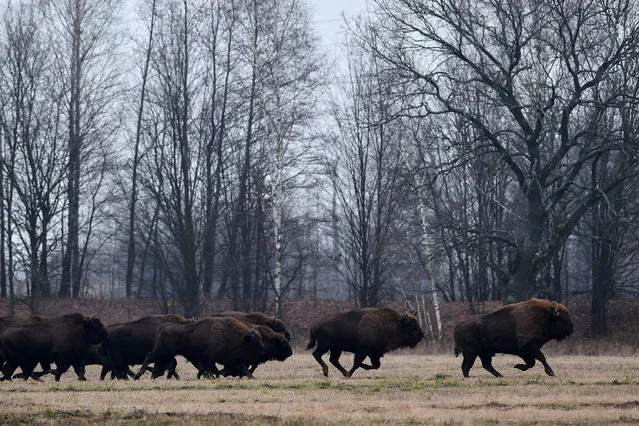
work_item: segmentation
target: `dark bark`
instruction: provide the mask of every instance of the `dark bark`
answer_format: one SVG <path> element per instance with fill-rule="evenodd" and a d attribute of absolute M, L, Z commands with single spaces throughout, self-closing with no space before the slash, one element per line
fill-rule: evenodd
<path fill-rule="evenodd" d="M 81 4 L 80 0 L 75 0 L 73 12 L 72 21 L 70 74 L 69 81 L 70 90 L 68 128 L 69 135 L 68 144 L 69 148 L 67 198 L 68 202 L 67 221 L 67 241 L 62 263 L 62 273 L 58 296 L 62 298 L 79 297 L 81 272 L 79 268 L 79 191 L 81 160 L 81 149 L 82 139 L 80 131 L 81 125 L 81 85 L 82 65 L 80 47 L 82 37 L 81 16 Z"/>
<path fill-rule="evenodd" d="M 149 29 L 149 35 L 143 69 L 142 76 L 142 81 L 137 118 L 133 161 L 132 165 L 131 190 L 129 209 L 127 259 L 126 275 L 125 279 L 126 297 L 131 297 L 132 293 L 133 275 L 136 257 L 135 222 L 136 207 L 138 196 L 138 169 L 140 161 L 140 145 L 142 129 L 142 121 L 146 97 L 146 91 L 148 76 L 149 65 L 151 56 L 156 14 L 156 0 L 152 0 L 151 7 L 151 19 Z"/>

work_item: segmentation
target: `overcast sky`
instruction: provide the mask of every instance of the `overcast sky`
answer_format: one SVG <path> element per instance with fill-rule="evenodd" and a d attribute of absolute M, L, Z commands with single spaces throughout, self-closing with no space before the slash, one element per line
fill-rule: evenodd
<path fill-rule="evenodd" d="M 312 21 L 316 29 L 317 33 L 322 39 L 322 43 L 323 47 L 328 48 L 341 44 L 343 37 L 343 23 L 342 12 L 348 19 L 357 16 L 365 7 L 365 0 L 307 0 L 312 12 Z"/>

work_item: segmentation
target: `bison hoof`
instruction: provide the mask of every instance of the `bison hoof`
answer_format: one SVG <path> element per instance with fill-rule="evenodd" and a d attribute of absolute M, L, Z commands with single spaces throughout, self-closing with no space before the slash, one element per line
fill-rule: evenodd
<path fill-rule="evenodd" d="M 555 376 L 555 375 L 552 369 L 548 369 L 546 370 L 545 371 L 548 376 Z"/>
<path fill-rule="evenodd" d="M 86 377 L 82 376 L 81 376 L 77 378 L 79 379 L 77 380 L 82 381 L 87 381 Z"/>
<path fill-rule="evenodd" d="M 322 367 L 323 375 L 326 377 L 328 377 L 328 367 Z"/>

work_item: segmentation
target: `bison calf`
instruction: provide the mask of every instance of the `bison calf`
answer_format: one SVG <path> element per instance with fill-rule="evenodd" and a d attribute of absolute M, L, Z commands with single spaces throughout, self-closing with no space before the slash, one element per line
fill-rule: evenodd
<path fill-rule="evenodd" d="M 324 376 L 328 376 L 328 367 L 321 357 L 330 350 L 330 362 L 346 377 L 350 377 L 356 369 L 360 367 L 367 370 L 380 368 L 380 358 L 387 352 L 404 347 L 414 347 L 423 339 L 424 334 L 415 317 L 411 315 L 401 313 L 391 308 L 363 308 L 347 312 L 335 314 L 313 325 L 310 331 L 310 339 L 307 346 L 307 350 L 317 345 L 313 355 L 322 368 Z M 338 362 L 343 351 L 355 353 L 353 366 L 349 372 Z M 367 365 L 362 362 L 368 356 L 373 364 Z"/>
<path fill-rule="evenodd" d="M 455 343 L 455 355 L 463 354 L 462 371 L 464 377 L 469 377 L 469 372 L 479 355 L 483 368 L 497 377 L 503 376 L 492 367 L 492 357 L 497 353 L 511 354 L 521 357 L 526 364 L 518 364 L 513 367 L 524 371 L 532 368 L 537 360 L 541 362 L 546 373 L 554 377 L 554 373 L 540 349 L 544 344 L 553 339 L 561 340 L 574 332 L 574 327 L 567 308 L 561 304 L 544 300 L 532 299 L 528 301 L 508 305 L 492 313 L 458 323 L 454 331 Z"/>

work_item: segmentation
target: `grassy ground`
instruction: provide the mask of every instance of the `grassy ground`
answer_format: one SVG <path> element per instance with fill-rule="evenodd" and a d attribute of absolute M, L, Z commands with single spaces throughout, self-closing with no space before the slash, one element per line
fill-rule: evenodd
<path fill-rule="evenodd" d="M 448 355 L 420 355 L 413 353 L 389 355 L 382 359 L 382 368 L 376 371 L 357 371 L 352 379 L 344 379 L 331 365 L 329 379 L 323 377 L 319 366 L 308 353 L 299 353 L 284 363 L 270 363 L 258 368 L 255 380 L 225 378 L 196 381 L 194 368 L 184 363 L 179 364 L 182 381 L 151 380 L 148 376 L 136 382 L 99 382 L 97 367 L 88 367 L 88 382 L 78 382 L 73 373 L 67 373 L 58 384 L 49 376 L 44 383 L 26 382 L 0 383 L 0 424 L 275 424 L 360 424 L 383 423 L 397 424 L 486 423 L 572 424 L 639 423 L 639 360 L 631 357 L 599 357 L 549 356 L 549 361 L 558 377 L 547 377 L 540 365 L 525 373 L 511 367 L 519 361 L 514 357 L 497 356 L 493 365 L 507 377 L 498 380 L 482 369 L 479 362 L 471 371 L 471 379 L 462 380 L 460 368 L 461 359 Z M 344 365 L 349 364 L 353 358 L 343 356 Z"/>

